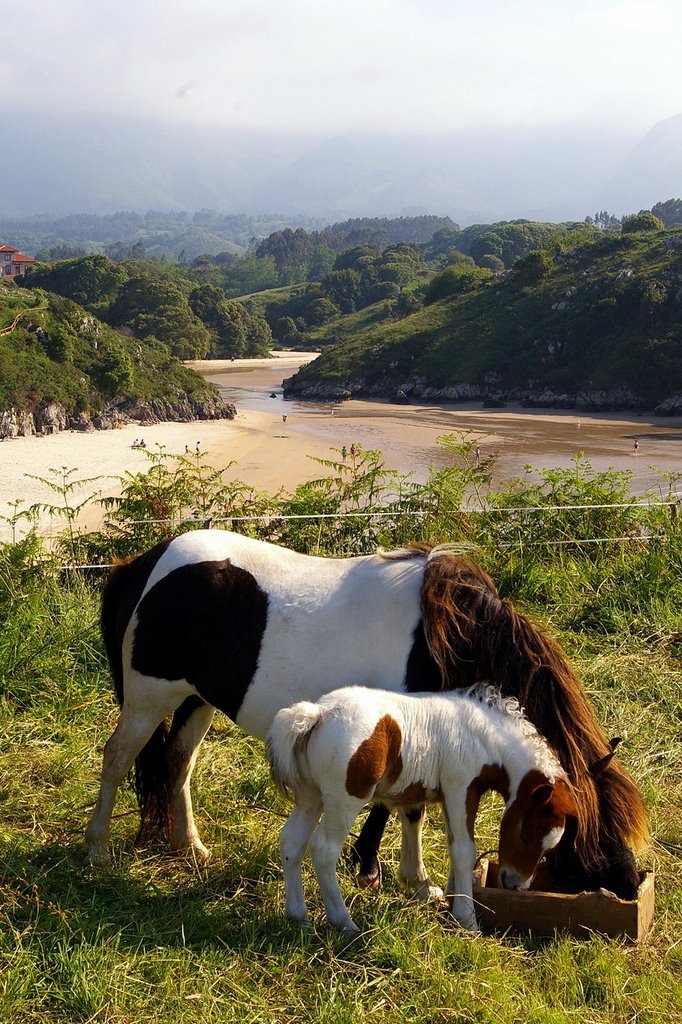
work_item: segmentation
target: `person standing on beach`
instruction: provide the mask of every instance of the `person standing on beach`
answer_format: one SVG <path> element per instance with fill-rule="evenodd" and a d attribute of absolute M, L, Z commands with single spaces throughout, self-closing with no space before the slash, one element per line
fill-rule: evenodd
<path fill-rule="evenodd" d="M 481 456 L 480 447 L 481 446 L 477 445 L 475 451 L 475 464 L 477 469 L 480 468 L 480 464 Z"/>
<path fill-rule="evenodd" d="M 637 455 L 639 450 L 639 440 L 635 438 L 633 446 L 633 451 L 634 455 Z"/>

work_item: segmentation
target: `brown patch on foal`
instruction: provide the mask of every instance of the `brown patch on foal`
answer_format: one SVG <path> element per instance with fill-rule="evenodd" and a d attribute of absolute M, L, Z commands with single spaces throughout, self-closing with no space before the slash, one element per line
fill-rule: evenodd
<path fill-rule="evenodd" d="M 501 795 L 506 803 L 510 795 L 510 782 L 508 774 L 505 768 L 496 764 L 485 764 L 482 768 L 480 774 L 469 784 L 465 801 L 468 833 L 472 840 L 474 839 L 474 831 L 475 821 L 481 797 L 489 790 L 493 790 Z"/>
<path fill-rule="evenodd" d="M 385 715 L 378 722 L 371 736 L 361 743 L 349 761 L 346 778 L 346 788 L 349 795 L 362 799 L 368 799 L 379 781 L 385 779 L 389 785 L 398 779 L 402 771 L 401 749 L 402 745 L 402 735 L 398 723 L 389 715 Z"/>

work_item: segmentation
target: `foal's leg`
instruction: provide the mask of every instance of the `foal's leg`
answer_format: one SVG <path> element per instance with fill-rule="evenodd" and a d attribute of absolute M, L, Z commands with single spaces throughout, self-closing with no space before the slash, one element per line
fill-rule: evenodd
<path fill-rule="evenodd" d="M 108 848 L 112 812 L 118 787 L 130 770 L 135 759 L 156 729 L 183 699 L 163 688 L 151 687 L 148 692 L 126 697 L 115 731 L 105 745 L 99 796 L 86 831 L 86 838 L 88 845 L 88 861 L 95 866 L 107 866 L 112 862 Z"/>
<path fill-rule="evenodd" d="M 422 805 L 418 807 L 403 809 L 398 809 L 398 816 L 402 826 L 401 857 L 399 871 L 399 882 L 419 899 L 440 899 L 443 895 L 443 890 L 432 883 L 428 876 L 422 857 L 422 831 L 426 808 Z"/>
<path fill-rule="evenodd" d="M 199 746 L 210 726 L 216 709 L 197 698 L 189 698 L 176 712 L 169 736 L 167 751 L 167 760 L 169 771 L 170 799 L 170 833 L 169 838 L 171 849 L 179 851 L 193 851 L 198 860 L 206 860 L 211 854 L 202 842 L 195 824 L 193 815 L 190 784 Z M 180 717 L 182 721 L 178 724 L 175 720 Z"/>
<path fill-rule="evenodd" d="M 351 919 L 341 893 L 336 872 L 337 864 L 343 845 L 357 816 L 364 805 L 364 801 L 351 798 L 341 800 L 323 795 L 324 810 L 322 820 L 313 834 L 310 846 L 313 863 L 330 925 L 351 934 L 356 934 L 360 930 Z"/>
<path fill-rule="evenodd" d="M 301 872 L 301 862 L 308 848 L 312 834 L 319 821 L 322 810 L 320 793 L 311 789 L 296 795 L 296 805 L 284 825 L 280 835 L 280 849 L 284 875 L 286 910 L 286 917 L 304 924 L 308 922 Z"/>
<path fill-rule="evenodd" d="M 475 931 L 478 927 L 473 897 L 473 873 L 476 857 L 476 847 L 467 827 L 466 802 L 466 793 L 451 794 L 444 799 L 443 808 L 447 828 L 450 856 L 450 870 L 446 894 L 453 899 L 451 913 L 464 928 Z"/>

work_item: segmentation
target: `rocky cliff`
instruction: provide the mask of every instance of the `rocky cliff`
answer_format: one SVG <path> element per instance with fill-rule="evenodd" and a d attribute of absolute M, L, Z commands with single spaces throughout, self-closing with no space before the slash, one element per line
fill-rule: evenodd
<path fill-rule="evenodd" d="M 235 406 L 218 397 L 211 397 L 200 400 L 179 396 L 174 400 L 156 399 L 140 402 L 124 398 L 114 399 L 101 412 L 91 415 L 84 412 L 71 416 L 59 402 L 41 402 L 34 409 L 20 410 L 13 408 L 0 411 L 0 437 L 11 437 L 52 434 L 67 429 L 84 431 L 110 429 L 131 422 L 149 423 L 161 421 L 180 422 L 215 419 L 233 419 L 236 413 Z"/>

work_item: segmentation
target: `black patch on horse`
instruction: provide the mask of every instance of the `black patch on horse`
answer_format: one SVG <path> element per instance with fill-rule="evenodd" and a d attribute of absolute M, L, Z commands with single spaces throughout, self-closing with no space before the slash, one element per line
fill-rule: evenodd
<path fill-rule="evenodd" d="M 123 704 L 123 679 L 122 646 L 123 638 L 130 619 L 153 569 L 172 541 L 167 540 L 158 544 L 151 550 L 130 560 L 115 565 L 109 575 L 103 591 L 100 622 L 105 648 L 110 666 L 118 703 Z"/>
<path fill-rule="evenodd" d="M 171 680 L 186 679 L 204 700 L 235 719 L 256 670 L 267 619 L 268 598 L 252 574 L 226 560 L 206 561 L 177 568 L 152 587 L 139 604 L 132 657 L 132 668 L 144 674 Z"/>
<path fill-rule="evenodd" d="M 425 635 L 422 621 L 420 620 L 413 633 L 413 643 L 407 661 L 405 679 L 405 688 L 407 692 L 440 691 L 443 687 L 440 671 L 430 652 Z"/>

